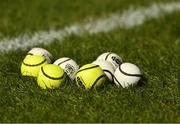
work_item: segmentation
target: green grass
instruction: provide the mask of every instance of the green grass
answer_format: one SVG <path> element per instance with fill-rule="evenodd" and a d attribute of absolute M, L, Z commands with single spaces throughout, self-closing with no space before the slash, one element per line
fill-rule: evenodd
<path fill-rule="evenodd" d="M 122 29 L 118 29 L 108 33 L 102 33 L 95 35 L 84 35 L 83 37 L 73 36 L 68 37 L 62 42 L 57 41 L 47 46 L 39 45 L 39 47 L 43 47 L 51 52 L 56 59 L 65 56 L 75 59 L 81 66 L 85 64 L 90 63 L 95 60 L 97 56 L 106 51 L 111 51 L 120 55 L 124 61 L 133 63 L 138 65 L 146 79 L 143 86 L 139 86 L 127 89 L 118 88 L 113 84 L 109 83 L 103 88 L 99 90 L 87 91 L 78 88 L 75 83 L 68 80 L 63 86 L 55 90 L 42 90 L 38 87 L 34 78 L 26 77 L 22 77 L 20 73 L 20 65 L 28 50 L 26 51 L 20 50 L 0 55 L 0 122 L 180 122 L 180 88 L 179 79 L 180 61 L 179 57 L 180 53 L 180 38 L 179 34 L 180 30 L 180 12 L 176 12 L 172 14 L 163 16 L 156 20 L 149 20 L 142 25 L 128 30 Z M 65 25 L 74 22 L 82 21 L 86 17 L 94 17 L 106 13 L 110 13 L 117 10 L 121 11 L 133 3 L 129 1 L 118 1 L 119 4 L 112 3 L 112 0 L 106 0 L 105 2 L 93 0 L 90 5 L 82 0 L 78 0 L 77 3 L 62 1 L 58 5 L 59 1 L 53 2 L 46 0 L 48 3 L 43 2 L 43 0 L 36 2 L 32 15 L 32 22 L 30 17 L 26 16 L 26 7 L 33 8 L 31 2 L 26 3 L 22 0 L 17 2 L 2 2 L 0 8 L 10 5 L 9 9 L 0 12 L 1 21 L 7 19 L 7 25 L 3 24 L 0 27 L 2 33 L 2 37 L 9 36 L 15 36 L 24 32 L 31 32 L 55 27 L 59 28 Z M 137 1 L 134 4 L 145 5 L 152 2 L 147 0 Z M 47 8 L 49 20 L 43 20 L 44 13 L 43 7 Z M 88 6 L 95 7 L 88 12 Z M 51 10 L 53 6 L 58 7 L 54 10 Z M 55 11 L 57 14 L 51 14 L 51 11 Z M 18 12 L 11 16 L 13 11 Z M 22 6 L 22 11 L 17 7 Z M 54 22 L 54 18 L 57 18 L 57 22 Z M 39 5 L 43 8 L 38 9 Z M 106 10 L 106 6 L 109 6 Z M 125 8 L 121 3 L 123 3 Z M 76 7 L 78 8 L 76 12 Z"/>
<path fill-rule="evenodd" d="M 21 0 L 0 0 L 1 4 L 0 5 L 0 33 L 1 31 L 0 37 L 3 36 L 9 36 L 7 37 L 18 36 L 19 34 L 26 33 L 32 33 L 36 31 L 43 30 L 47 30 L 52 28 L 54 29 L 58 29 L 71 24 L 73 23 L 80 22 L 84 21 L 84 19 L 88 20 L 92 18 L 96 18 L 100 16 L 109 14 L 110 13 L 119 11 L 120 12 L 125 9 L 127 9 L 130 5 L 137 6 L 142 6 L 140 5 L 146 6 L 153 2 L 152 1 L 146 0 L 140 0 L 142 1 L 137 0 L 132 3 L 131 0 L 117 0 L 116 2 L 112 2 L 112 0 L 75 0 L 77 1 L 71 0 L 53 0 L 53 2 L 50 0 L 27 0 L 29 1 Z M 162 0 L 153 0 L 157 2 L 158 2 L 162 1 Z M 169 1 L 170 0 L 163 0 L 162 2 Z M 171 0 L 174 1 L 176 0 Z"/>

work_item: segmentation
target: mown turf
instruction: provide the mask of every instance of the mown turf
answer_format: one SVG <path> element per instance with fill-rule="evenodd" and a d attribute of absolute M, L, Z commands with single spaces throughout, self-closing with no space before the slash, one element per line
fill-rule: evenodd
<path fill-rule="evenodd" d="M 152 3 L 154 1 L 144 0 L 134 0 L 132 4 L 132 0 L 118 0 L 114 2 L 111 0 L 75 0 L 77 1 L 71 0 L 52 0 L 54 1 L 48 0 L 27 0 L 29 1 L 23 0 L 0 0 L 0 33 L 0 38 L 3 36 L 9 37 L 16 36 L 23 33 L 30 33 L 30 34 L 36 31 L 43 30 L 54 29 L 58 29 L 76 22 L 81 22 L 86 21 L 83 19 L 89 20 L 89 19 L 98 17 L 103 15 L 107 15 L 110 13 L 119 11 L 120 12 L 125 9 L 127 9 L 130 5 L 137 6 L 142 6 L 140 5 L 146 6 Z M 157 2 L 158 2 L 162 1 L 162 0 L 153 0 Z M 163 0 L 163 3 L 164 2 L 169 1 L 169 0 Z M 172 1 L 177 1 L 175 0 L 170 0 Z"/>
<path fill-rule="evenodd" d="M 177 23 L 180 22 L 180 12 L 176 12 L 173 14 L 163 16 L 156 20 L 149 20 L 142 25 L 128 30 L 120 29 L 107 33 L 103 33 L 95 35 L 86 35 L 82 37 L 75 36 L 67 37 L 62 43 L 57 40 L 56 42 L 47 46 L 39 45 L 39 47 L 43 47 L 50 51 L 54 56 L 57 59 L 64 56 L 70 57 L 76 60 L 78 64 L 83 65 L 94 61 L 99 54 L 108 51 L 114 52 L 120 55 L 124 61 L 137 64 L 140 68 L 145 78 L 142 86 L 126 89 L 118 88 L 109 82 L 105 87 L 99 90 L 89 91 L 85 91 L 77 87 L 74 82 L 67 81 L 63 86 L 56 90 L 42 90 L 38 87 L 34 78 L 26 77 L 22 77 L 20 73 L 20 64 L 29 49 L 25 51 L 18 50 L 18 51 L 0 55 L 0 121 L 3 122 L 180 122 L 180 95 L 179 72 L 180 68 L 179 64 L 180 38 L 179 34 L 180 30 L 180 25 Z M 24 32 L 20 27 L 17 31 Z M 30 28 L 26 28 L 31 31 L 31 23 Z M 7 34 L 10 33 L 5 31 Z"/>

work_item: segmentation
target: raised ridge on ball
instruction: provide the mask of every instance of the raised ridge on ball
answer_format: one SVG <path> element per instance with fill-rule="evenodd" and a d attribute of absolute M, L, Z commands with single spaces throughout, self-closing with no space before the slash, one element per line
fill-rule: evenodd
<path fill-rule="evenodd" d="M 114 83 L 116 83 L 117 81 L 119 87 L 120 85 L 121 87 L 121 84 L 114 75 L 113 78 L 115 80 Z"/>
<path fill-rule="evenodd" d="M 111 52 L 110 52 L 109 51 L 105 58 L 106 61 L 111 53 L 112 54 Z"/>
<path fill-rule="evenodd" d="M 126 72 L 121 69 L 121 64 L 119 67 L 119 71 L 125 75 L 129 76 L 142 77 L 142 74 L 131 74 Z"/>
<path fill-rule="evenodd" d="M 99 65 L 94 65 L 94 66 L 86 68 L 80 70 L 75 74 L 78 74 L 80 72 L 91 69 L 99 67 Z"/>
<path fill-rule="evenodd" d="M 68 58 L 67 59 L 59 63 L 58 65 L 60 65 L 72 59 Z"/>
<path fill-rule="evenodd" d="M 39 86 L 43 89 L 52 89 L 60 87 L 60 86 L 65 80 L 65 75 L 64 70 L 57 65 L 52 64 L 49 64 L 45 65 L 42 67 L 41 68 L 37 78 L 37 82 Z"/>
<path fill-rule="evenodd" d="M 40 69 L 42 66 L 48 64 L 48 63 L 44 57 L 35 55 L 27 55 L 24 59 L 21 65 L 21 74 L 24 76 L 30 76 L 37 77 Z"/>
<path fill-rule="evenodd" d="M 22 63 L 26 66 L 38 66 L 46 62 L 46 61 L 45 57 L 44 60 L 42 62 L 35 64 L 28 64 L 23 61 Z"/>
<path fill-rule="evenodd" d="M 76 81 L 77 85 L 84 88 L 85 87 L 86 90 L 89 90 L 93 88 L 97 88 L 101 86 L 105 83 L 106 78 L 105 78 L 106 76 L 102 69 L 101 70 L 100 66 L 92 63 L 88 64 L 87 64 L 81 67 L 79 71 L 76 75 Z M 83 84 L 84 86 L 82 86 Z"/>
<path fill-rule="evenodd" d="M 130 86 L 136 86 L 139 80 L 141 79 L 142 75 L 140 70 L 135 64 L 129 63 L 126 62 L 126 63 L 121 64 L 116 70 L 114 74 L 114 83 L 118 86 L 122 86 L 124 88 L 128 88 Z"/>
<path fill-rule="evenodd" d="M 103 69 L 103 71 L 109 73 L 111 76 L 113 80 L 114 75 L 113 77 L 113 75 L 109 70 Z"/>
<path fill-rule="evenodd" d="M 102 74 L 104 75 L 99 76 L 94 82 L 92 86 L 92 88 L 94 88 L 99 80 L 104 77 L 106 77 L 106 75 Z"/>
<path fill-rule="evenodd" d="M 41 70 L 44 75 L 49 78 L 53 80 L 59 80 L 64 78 L 64 72 L 63 75 L 59 77 L 55 77 L 49 76 L 44 70 L 42 66 L 41 69 Z"/>

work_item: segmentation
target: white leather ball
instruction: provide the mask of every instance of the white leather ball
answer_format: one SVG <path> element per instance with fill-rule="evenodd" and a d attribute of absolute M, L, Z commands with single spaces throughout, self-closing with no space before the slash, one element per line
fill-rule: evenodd
<path fill-rule="evenodd" d="M 45 57 L 45 59 L 49 62 L 47 63 L 52 63 L 53 59 L 53 58 L 52 54 L 48 51 L 42 48 L 32 48 L 28 53 L 28 55 L 36 55 L 40 56 Z"/>
<path fill-rule="evenodd" d="M 53 64 L 60 66 L 63 70 L 64 68 L 64 70 L 71 80 L 74 80 L 75 78 L 76 72 L 78 71 L 79 67 L 79 66 L 73 59 L 66 57 L 62 57 L 64 58 L 61 58 L 55 61 Z"/>
<path fill-rule="evenodd" d="M 135 64 L 129 63 L 124 63 L 120 65 L 119 68 L 116 69 L 114 75 L 114 83 L 118 86 L 122 86 L 124 88 L 128 88 L 129 86 L 133 86 L 137 85 L 137 84 L 141 78 L 142 76 L 140 70 Z"/>
<path fill-rule="evenodd" d="M 110 81 L 113 81 L 113 76 L 115 69 L 113 65 L 109 62 L 104 60 L 97 60 L 92 63 L 100 66 L 100 67 L 104 72 Z"/>
<path fill-rule="evenodd" d="M 102 54 L 96 59 L 99 60 L 104 60 L 109 62 L 115 67 L 113 68 L 118 68 L 121 63 L 122 65 L 122 61 L 121 56 L 120 58 L 117 54 L 109 52 L 107 52 Z"/>

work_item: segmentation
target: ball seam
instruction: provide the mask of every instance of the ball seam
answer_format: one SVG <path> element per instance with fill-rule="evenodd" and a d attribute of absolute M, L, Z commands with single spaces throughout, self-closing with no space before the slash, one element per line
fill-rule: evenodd
<path fill-rule="evenodd" d="M 28 53 L 27 55 L 34 55 L 32 53 Z"/>
<path fill-rule="evenodd" d="M 33 65 L 32 64 L 28 64 L 23 61 L 23 64 L 26 66 L 34 66 L 38 66 L 46 62 L 46 59 L 44 58 L 45 59 L 41 62 L 37 64 L 33 64 Z"/>
<path fill-rule="evenodd" d="M 103 71 L 108 72 L 111 76 L 113 80 L 113 74 L 108 70 L 104 69 Z"/>
<path fill-rule="evenodd" d="M 69 58 L 63 61 L 58 64 L 59 65 L 63 64 L 63 63 L 68 61 L 72 59 Z"/>
<path fill-rule="evenodd" d="M 101 78 L 106 77 L 106 75 L 102 74 L 104 75 L 99 76 L 94 82 L 91 88 L 93 89 L 97 83 Z"/>
<path fill-rule="evenodd" d="M 114 75 L 113 78 L 114 79 L 115 79 L 114 83 L 116 83 L 116 81 L 119 85 L 120 87 L 121 85 L 121 84 Z"/>
<path fill-rule="evenodd" d="M 75 73 L 78 74 L 80 72 L 91 69 L 99 67 L 98 65 L 90 67 L 77 71 L 79 72 Z"/>
<path fill-rule="evenodd" d="M 119 66 L 119 71 L 124 74 L 124 75 L 129 76 L 142 77 L 142 75 L 140 74 L 131 74 L 124 72 L 121 68 L 121 66 Z"/>
<path fill-rule="evenodd" d="M 109 56 L 111 53 L 111 52 L 106 55 L 105 60 L 107 60 Z"/>
<path fill-rule="evenodd" d="M 60 77 L 52 77 L 45 73 L 44 69 L 43 68 L 42 66 L 41 69 L 41 70 L 43 74 L 44 75 L 48 78 L 54 80 L 59 80 L 64 78 L 64 72 L 63 75 Z"/>

